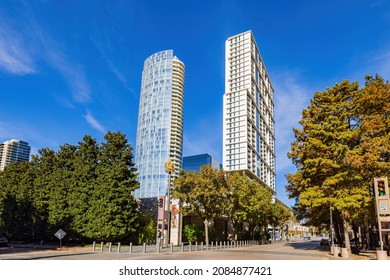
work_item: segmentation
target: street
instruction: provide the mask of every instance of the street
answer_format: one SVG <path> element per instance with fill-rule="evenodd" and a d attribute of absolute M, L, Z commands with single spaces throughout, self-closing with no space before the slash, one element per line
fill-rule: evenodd
<path fill-rule="evenodd" d="M 313 240 L 298 240 L 290 242 L 269 244 L 265 245 L 253 245 L 245 247 L 225 248 L 222 249 L 202 250 L 195 251 L 194 244 L 190 252 L 187 247 L 183 253 L 180 247 L 175 247 L 172 254 L 167 247 L 159 253 L 156 251 L 155 246 L 148 246 L 147 253 L 142 253 L 142 246 L 138 246 L 133 249 L 132 253 L 129 252 L 129 247 L 122 246 L 120 253 L 114 250 L 111 252 L 105 251 L 101 252 L 96 250 L 92 252 L 92 246 L 82 247 L 78 247 L 46 248 L 6 247 L 0 248 L 0 259 L 5 260 L 109 260 L 125 260 L 129 259 L 138 260 L 236 260 L 234 259 L 243 260 L 342 260 L 341 257 L 332 256 L 327 248 L 319 247 L 320 239 L 315 237 Z M 375 259 L 375 256 L 369 255 L 351 255 L 350 259 L 363 259 L 361 260 Z"/>

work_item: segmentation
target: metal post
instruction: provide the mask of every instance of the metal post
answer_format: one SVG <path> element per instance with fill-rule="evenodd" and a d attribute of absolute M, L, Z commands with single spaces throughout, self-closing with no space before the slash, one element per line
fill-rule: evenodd
<path fill-rule="evenodd" d="M 184 243 L 182 241 L 181 246 L 181 252 L 184 252 Z"/>
<path fill-rule="evenodd" d="M 104 244 L 105 243 L 101 242 L 101 247 L 100 248 L 101 252 L 103 252 L 103 248 Z"/>
<path fill-rule="evenodd" d="M 93 245 L 93 250 L 91 251 L 95 252 L 95 250 L 96 242 L 94 240 Z"/>
<path fill-rule="evenodd" d="M 113 243 L 109 242 L 109 252 L 113 251 L 112 250 L 112 244 Z"/>
<path fill-rule="evenodd" d="M 189 252 L 193 251 L 192 250 L 192 244 L 193 243 L 189 242 Z"/>
<path fill-rule="evenodd" d="M 195 245 L 195 251 L 198 251 L 198 242 L 196 242 Z"/>
<path fill-rule="evenodd" d="M 130 243 L 129 253 L 132 254 L 132 251 L 133 245 L 134 244 Z"/>
<path fill-rule="evenodd" d="M 117 252 L 120 253 L 121 245 L 120 241 L 119 243 L 118 241 L 118 248 Z"/>
<path fill-rule="evenodd" d="M 146 254 L 146 243 L 143 243 L 143 253 Z"/>
<path fill-rule="evenodd" d="M 171 176 L 174 171 L 175 171 L 175 167 L 171 159 L 169 158 L 167 162 L 165 164 L 165 170 L 168 174 L 168 178 L 167 195 L 167 199 L 166 203 L 165 210 L 169 212 L 169 215 L 167 223 L 168 227 L 167 233 L 165 237 L 166 239 L 166 243 L 164 244 L 168 245 L 170 242 L 170 235 L 171 227 L 170 229 L 171 223 L 171 196 L 170 192 L 171 184 Z"/>
<path fill-rule="evenodd" d="M 333 248 L 334 244 L 334 228 L 332 214 L 332 208 L 330 205 L 330 222 L 331 238 L 331 245 Z"/>
<path fill-rule="evenodd" d="M 173 243 L 170 243 L 170 252 L 173 253 Z"/>
<path fill-rule="evenodd" d="M 203 240 L 201 243 L 201 251 L 203 251 Z"/>

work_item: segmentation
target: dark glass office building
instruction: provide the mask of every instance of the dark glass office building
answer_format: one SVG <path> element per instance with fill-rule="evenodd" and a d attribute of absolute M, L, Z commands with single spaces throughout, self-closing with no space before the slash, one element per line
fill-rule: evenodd
<path fill-rule="evenodd" d="M 183 157 L 183 169 L 186 171 L 191 172 L 196 171 L 194 172 L 199 172 L 202 165 L 209 165 L 218 170 L 222 168 L 222 165 L 218 161 L 208 154 L 198 154 L 200 155 L 196 155 Z"/>

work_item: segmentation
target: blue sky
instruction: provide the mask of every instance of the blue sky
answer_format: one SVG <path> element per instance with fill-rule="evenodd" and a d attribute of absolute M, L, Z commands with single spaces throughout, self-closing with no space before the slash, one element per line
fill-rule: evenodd
<path fill-rule="evenodd" d="M 2 0 L 0 6 L 0 142 L 15 138 L 30 142 L 33 154 L 45 146 L 57 150 L 63 143 L 76 144 L 86 133 L 102 141 L 105 131 L 122 131 L 134 148 L 143 61 L 150 55 L 161 50 L 173 49 L 175 54 L 185 64 L 184 155 L 208 153 L 222 161 L 222 98 L 224 91 L 224 44 L 228 37 L 249 30 L 253 31 L 275 91 L 277 197 L 290 206 L 294 202 L 286 198 L 284 174 L 295 170 L 286 155 L 293 140 L 292 128 L 297 126 L 301 112 L 308 104 L 314 92 L 322 90 L 346 79 L 363 83 L 365 75 L 378 73 L 390 81 L 390 0 L 305 1 L 215 0 L 159 1 L 155 0 L 129 1 L 49 1 L 24 1 Z"/>

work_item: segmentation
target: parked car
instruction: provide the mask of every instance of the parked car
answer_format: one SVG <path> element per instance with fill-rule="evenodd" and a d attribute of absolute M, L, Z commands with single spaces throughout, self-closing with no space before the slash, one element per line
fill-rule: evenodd
<path fill-rule="evenodd" d="M 322 238 L 320 242 L 320 245 L 323 246 L 329 246 L 330 244 L 328 239 L 326 238 Z"/>
<path fill-rule="evenodd" d="M 1 235 L 0 236 L 0 246 L 8 246 L 8 240 L 4 237 Z"/>
<path fill-rule="evenodd" d="M 305 236 L 304 235 L 303 240 L 311 240 L 311 237 L 309 236 Z"/>

